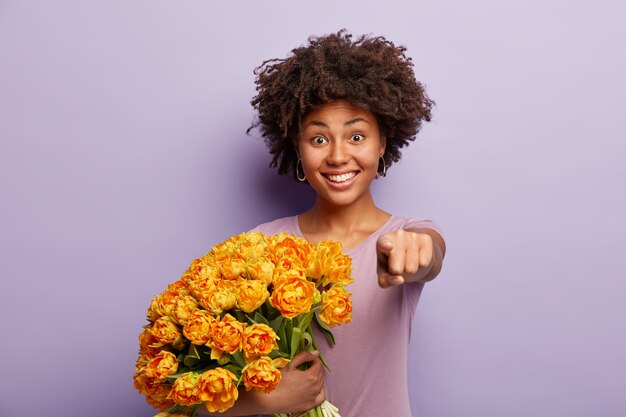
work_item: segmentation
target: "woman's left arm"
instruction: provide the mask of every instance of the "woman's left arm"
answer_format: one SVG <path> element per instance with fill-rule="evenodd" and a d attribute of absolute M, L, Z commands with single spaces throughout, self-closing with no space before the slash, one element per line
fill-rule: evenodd
<path fill-rule="evenodd" d="M 379 285 L 383 288 L 400 285 L 409 282 L 426 282 L 435 278 L 441 270 L 446 248 L 443 237 L 434 230 L 426 228 L 413 228 L 405 230 L 400 230 L 385 234 L 378 238 L 376 246 L 378 262 L 377 272 Z"/>

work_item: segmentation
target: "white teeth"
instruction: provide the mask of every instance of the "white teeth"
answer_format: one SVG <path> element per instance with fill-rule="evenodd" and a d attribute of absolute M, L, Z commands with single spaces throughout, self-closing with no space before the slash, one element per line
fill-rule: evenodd
<path fill-rule="evenodd" d="M 330 181 L 335 182 L 344 182 L 349 180 L 355 176 L 357 174 L 354 172 L 349 172 L 351 173 L 347 173 L 339 175 L 327 175 L 327 177 Z"/>

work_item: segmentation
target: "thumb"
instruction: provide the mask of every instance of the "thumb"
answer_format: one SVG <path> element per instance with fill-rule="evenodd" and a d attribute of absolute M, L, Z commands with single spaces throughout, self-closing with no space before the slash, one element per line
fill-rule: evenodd
<path fill-rule="evenodd" d="M 312 361 L 319 357 L 319 352 L 317 351 L 311 351 L 313 352 L 306 351 L 302 351 L 294 356 L 290 367 L 293 368 L 297 367 L 305 363 L 311 362 Z"/>

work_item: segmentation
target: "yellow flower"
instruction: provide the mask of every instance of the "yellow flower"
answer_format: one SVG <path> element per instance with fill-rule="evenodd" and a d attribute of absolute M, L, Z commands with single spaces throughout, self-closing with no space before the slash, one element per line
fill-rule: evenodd
<path fill-rule="evenodd" d="M 201 305 L 206 309 L 216 314 L 220 314 L 225 311 L 232 309 L 236 304 L 236 291 L 233 281 L 219 280 L 214 282 L 212 286 L 207 288 L 206 291 L 201 294 L 199 300 Z"/>
<path fill-rule="evenodd" d="M 177 404 L 189 406 L 201 403 L 201 401 L 198 396 L 197 386 L 199 377 L 195 372 L 187 372 L 177 378 L 172 387 L 169 397 L 171 399 Z"/>
<path fill-rule="evenodd" d="M 209 412 L 223 412 L 232 407 L 238 398 L 238 390 L 236 385 L 237 377 L 230 372 L 222 368 L 217 368 L 207 371 L 200 375 L 198 383 L 198 391 L 199 399 L 205 403 L 205 406 Z"/>
<path fill-rule="evenodd" d="M 242 371 L 242 376 L 245 386 L 248 391 L 254 388 L 264 393 L 268 393 L 275 389 L 280 382 L 282 375 L 281 371 L 277 369 L 285 366 L 290 362 L 284 358 L 278 358 L 274 360 L 266 356 L 265 356 L 247 364 Z"/>
<path fill-rule="evenodd" d="M 260 307 L 266 300 L 269 296 L 266 283 L 264 281 L 244 280 L 239 280 L 237 283 L 237 307 L 247 313 L 251 313 Z"/>
<path fill-rule="evenodd" d="M 245 324 L 237 321 L 234 317 L 227 313 L 221 320 L 215 323 L 212 328 L 212 336 L 208 343 L 208 345 L 212 348 L 211 359 L 219 359 L 224 351 L 230 354 L 232 354 L 242 349 L 242 341 Z"/>
<path fill-rule="evenodd" d="M 243 348 L 244 356 L 249 359 L 250 358 L 269 355 L 272 350 L 278 349 L 277 340 L 279 339 L 273 329 L 265 324 L 257 323 L 246 327 L 243 334 Z"/>
<path fill-rule="evenodd" d="M 185 414 L 171 414 L 167 412 L 161 412 L 157 414 L 153 417 L 189 417 Z"/>
<path fill-rule="evenodd" d="M 189 320 L 193 312 L 198 309 L 198 304 L 195 298 L 190 295 L 185 295 L 178 298 L 173 311 L 171 318 L 177 323 L 184 326 Z"/>
<path fill-rule="evenodd" d="M 147 377 L 156 382 L 162 382 L 166 381 L 168 376 L 176 373 L 178 369 L 178 361 L 176 355 L 167 351 L 162 351 L 149 361 L 146 366 L 144 371 Z"/>
<path fill-rule="evenodd" d="M 352 306 L 349 293 L 341 286 L 334 285 L 327 291 L 323 293 L 322 298 L 323 305 L 319 317 L 323 322 L 329 326 L 334 326 L 350 322 L 351 318 Z"/>
<path fill-rule="evenodd" d="M 329 282 L 341 285 L 347 285 L 354 281 L 351 277 L 351 258 L 342 252 L 342 247 L 340 242 L 326 240 L 319 243 L 309 255 L 307 272 L 307 276 L 318 279 L 324 276 Z"/>
<path fill-rule="evenodd" d="M 158 342 L 151 346 L 158 347 L 163 346 L 167 344 L 177 345 L 181 343 L 182 339 L 182 335 L 176 324 L 172 320 L 170 317 L 165 316 L 158 319 L 153 325 L 151 329 L 153 335 L 157 340 Z"/>
<path fill-rule="evenodd" d="M 253 280 L 262 281 L 269 285 L 273 282 L 273 278 L 275 266 L 272 262 L 265 258 L 257 258 L 257 259 L 247 263 L 247 273 Z"/>
<path fill-rule="evenodd" d="M 313 282 L 309 281 L 298 271 L 287 271 L 275 282 L 273 291 L 270 298 L 271 305 L 280 311 L 281 315 L 288 318 L 293 318 L 300 314 L 309 312 L 314 301 L 317 291 Z"/>
<path fill-rule="evenodd" d="M 243 259 L 249 260 L 255 260 L 263 257 L 268 247 L 263 234 L 256 232 L 249 232 L 251 233 L 244 234 L 240 236 L 240 241 L 238 247 L 238 251 L 241 255 Z"/>
<path fill-rule="evenodd" d="M 213 325 L 218 321 L 218 316 L 215 315 L 205 310 L 197 310 L 192 313 L 189 320 L 183 329 L 183 333 L 188 340 L 193 344 L 198 345 L 205 345 L 211 337 Z"/>

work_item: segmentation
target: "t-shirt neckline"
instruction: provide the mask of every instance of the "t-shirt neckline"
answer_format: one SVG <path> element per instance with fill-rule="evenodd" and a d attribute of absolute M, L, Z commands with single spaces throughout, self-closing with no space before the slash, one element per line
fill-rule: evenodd
<path fill-rule="evenodd" d="M 376 236 L 380 235 L 386 228 L 396 217 L 396 216 L 392 214 L 387 221 L 355 247 L 349 250 L 344 250 L 344 253 L 349 256 L 352 256 L 364 247 L 367 243 L 369 241 Z M 304 235 L 300 228 L 298 219 L 299 215 L 292 216 L 293 227 L 298 237 L 305 239 Z"/>

